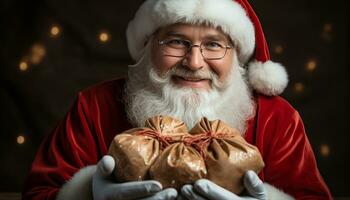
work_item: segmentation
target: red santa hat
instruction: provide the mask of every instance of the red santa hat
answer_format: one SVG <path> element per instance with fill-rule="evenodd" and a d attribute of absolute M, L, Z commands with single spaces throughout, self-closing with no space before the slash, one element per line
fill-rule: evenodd
<path fill-rule="evenodd" d="M 158 28 L 180 22 L 194 24 L 206 23 L 216 27 L 220 27 L 223 32 L 230 36 L 230 37 L 237 47 L 238 59 L 241 64 L 248 66 L 248 80 L 250 84 L 256 91 L 266 95 L 278 95 L 283 92 L 288 82 L 288 77 L 285 69 L 280 63 L 271 62 L 268 48 L 261 25 L 257 16 L 247 0 L 146 0 L 136 13 L 134 18 L 129 23 L 127 29 L 127 40 L 129 51 L 133 59 L 137 62 L 141 57 L 145 49 L 145 45 L 150 37 Z"/>

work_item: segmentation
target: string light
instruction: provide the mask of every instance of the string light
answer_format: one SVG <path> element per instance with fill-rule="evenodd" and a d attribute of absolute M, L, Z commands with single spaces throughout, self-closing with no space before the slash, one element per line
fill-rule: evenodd
<path fill-rule="evenodd" d="M 58 37 L 60 35 L 61 31 L 60 27 L 57 25 L 52 25 L 51 30 L 50 28 L 50 33 L 51 37 Z"/>
<path fill-rule="evenodd" d="M 323 157 L 328 157 L 330 154 L 330 149 L 329 145 L 325 144 L 321 144 L 323 145 L 320 145 L 319 149 L 320 153 Z"/>
<path fill-rule="evenodd" d="M 27 62 L 25 61 L 21 61 L 19 64 L 19 69 L 22 71 L 26 71 L 27 70 L 29 66 Z"/>
<path fill-rule="evenodd" d="M 25 137 L 23 135 L 19 135 L 18 137 L 17 135 L 17 143 L 21 145 L 25 143 Z"/>
<path fill-rule="evenodd" d="M 37 43 L 35 43 L 31 48 L 29 53 L 23 57 L 18 66 L 20 71 L 25 72 L 23 71 L 27 71 L 30 65 L 36 65 L 40 63 L 44 57 L 46 53 L 45 47 L 41 44 Z"/>
<path fill-rule="evenodd" d="M 32 64 L 39 64 L 42 60 L 44 57 L 46 53 L 45 47 L 43 45 L 39 44 L 34 44 L 31 49 L 30 55 L 29 59 Z"/>
<path fill-rule="evenodd" d="M 282 45 L 277 45 L 274 47 L 274 51 L 277 55 L 281 55 L 283 53 L 284 49 Z"/>
<path fill-rule="evenodd" d="M 302 94 L 300 93 L 304 92 L 305 87 L 303 83 L 299 82 L 298 82 L 294 84 L 294 92 L 298 94 Z"/>
<path fill-rule="evenodd" d="M 316 69 L 317 65 L 317 61 L 314 59 L 309 59 L 309 62 L 308 60 L 305 66 L 307 71 L 312 72 Z"/>
<path fill-rule="evenodd" d="M 110 39 L 110 34 L 108 32 L 104 31 L 102 31 L 101 33 L 100 31 L 99 38 L 100 42 L 105 43 L 109 41 Z"/>
<path fill-rule="evenodd" d="M 333 26 L 331 23 L 325 23 L 323 26 L 323 30 L 321 34 L 321 36 L 324 40 L 329 41 L 331 41 L 332 37 Z"/>

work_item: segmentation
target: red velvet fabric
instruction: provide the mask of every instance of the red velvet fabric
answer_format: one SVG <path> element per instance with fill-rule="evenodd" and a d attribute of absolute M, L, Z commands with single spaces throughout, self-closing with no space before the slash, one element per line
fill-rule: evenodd
<path fill-rule="evenodd" d="M 62 185 L 68 180 L 80 169 L 88 165 L 96 164 L 101 157 L 107 153 L 108 146 L 116 134 L 132 127 L 127 121 L 122 100 L 124 84 L 123 78 L 118 80 L 108 81 L 90 88 L 79 93 L 77 100 L 65 117 L 43 142 L 38 151 L 27 179 L 23 193 L 23 200 L 53 200 Z M 245 136 L 247 141 L 257 146 L 262 154 L 266 166 L 259 175 L 262 180 L 280 189 L 298 199 L 332 199 L 330 193 L 318 171 L 313 152 L 304 130 L 303 124 L 299 115 L 287 102 L 280 97 L 267 97 L 259 95 L 255 97 L 258 105 L 256 115 L 248 121 L 248 129 Z"/>

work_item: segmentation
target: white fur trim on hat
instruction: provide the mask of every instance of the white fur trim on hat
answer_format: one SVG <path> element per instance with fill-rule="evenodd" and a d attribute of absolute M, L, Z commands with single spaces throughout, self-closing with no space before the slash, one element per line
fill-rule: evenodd
<path fill-rule="evenodd" d="M 146 0 L 136 13 L 134 18 L 128 25 L 126 35 L 127 33 L 127 41 L 130 54 L 135 61 L 139 60 L 144 51 L 145 44 L 149 38 L 158 28 L 177 23 L 184 23 L 197 24 L 204 23 L 209 24 L 215 27 L 220 27 L 224 33 L 228 34 L 238 48 L 238 58 L 241 63 L 246 63 L 254 52 L 255 44 L 255 34 L 253 25 L 242 6 L 237 2 L 230 0 Z"/>
<path fill-rule="evenodd" d="M 281 64 L 270 61 L 267 61 L 264 63 L 255 60 L 248 64 L 248 79 L 251 86 L 257 91 L 261 93 L 266 95 L 273 96 L 278 95 L 282 93 L 286 87 L 288 83 L 288 77 L 287 73 L 285 69 Z"/>

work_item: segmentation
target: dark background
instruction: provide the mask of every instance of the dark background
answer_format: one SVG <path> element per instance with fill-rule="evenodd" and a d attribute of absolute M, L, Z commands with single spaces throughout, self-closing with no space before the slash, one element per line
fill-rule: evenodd
<path fill-rule="evenodd" d="M 142 1 L 138 0 L 123 1 L 111 0 L 1 0 L 0 7 L 0 102 L 1 116 L 0 159 L 0 192 L 20 192 L 26 175 L 40 143 L 64 115 L 74 100 L 78 91 L 103 80 L 125 75 L 128 64 L 132 63 L 126 47 L 125 30 L 127 24 Z M 348 66 L 346 61 L 349 57 L 347 50 L 348 44 L 347 9 L 344 0 L 323 1 L 311 0 L 250 0 L 261 20 L 270 48 L 272 59 L 285 65 L 290 77 L 290 83 L 283 95 L 300 113 L 303 118 L 308 135 L 316 156 L 320 171 L 334 196 L 350 196 L 350 192 L 345 183 L 350 177 L 346 165 L 349 161 L 349 113 Z M 107 42 L 102 42 L 99 38 L 102 31 L 109 36 Z M 59 28 L 59 34 L 54 34 L 55 27 Z"/>

